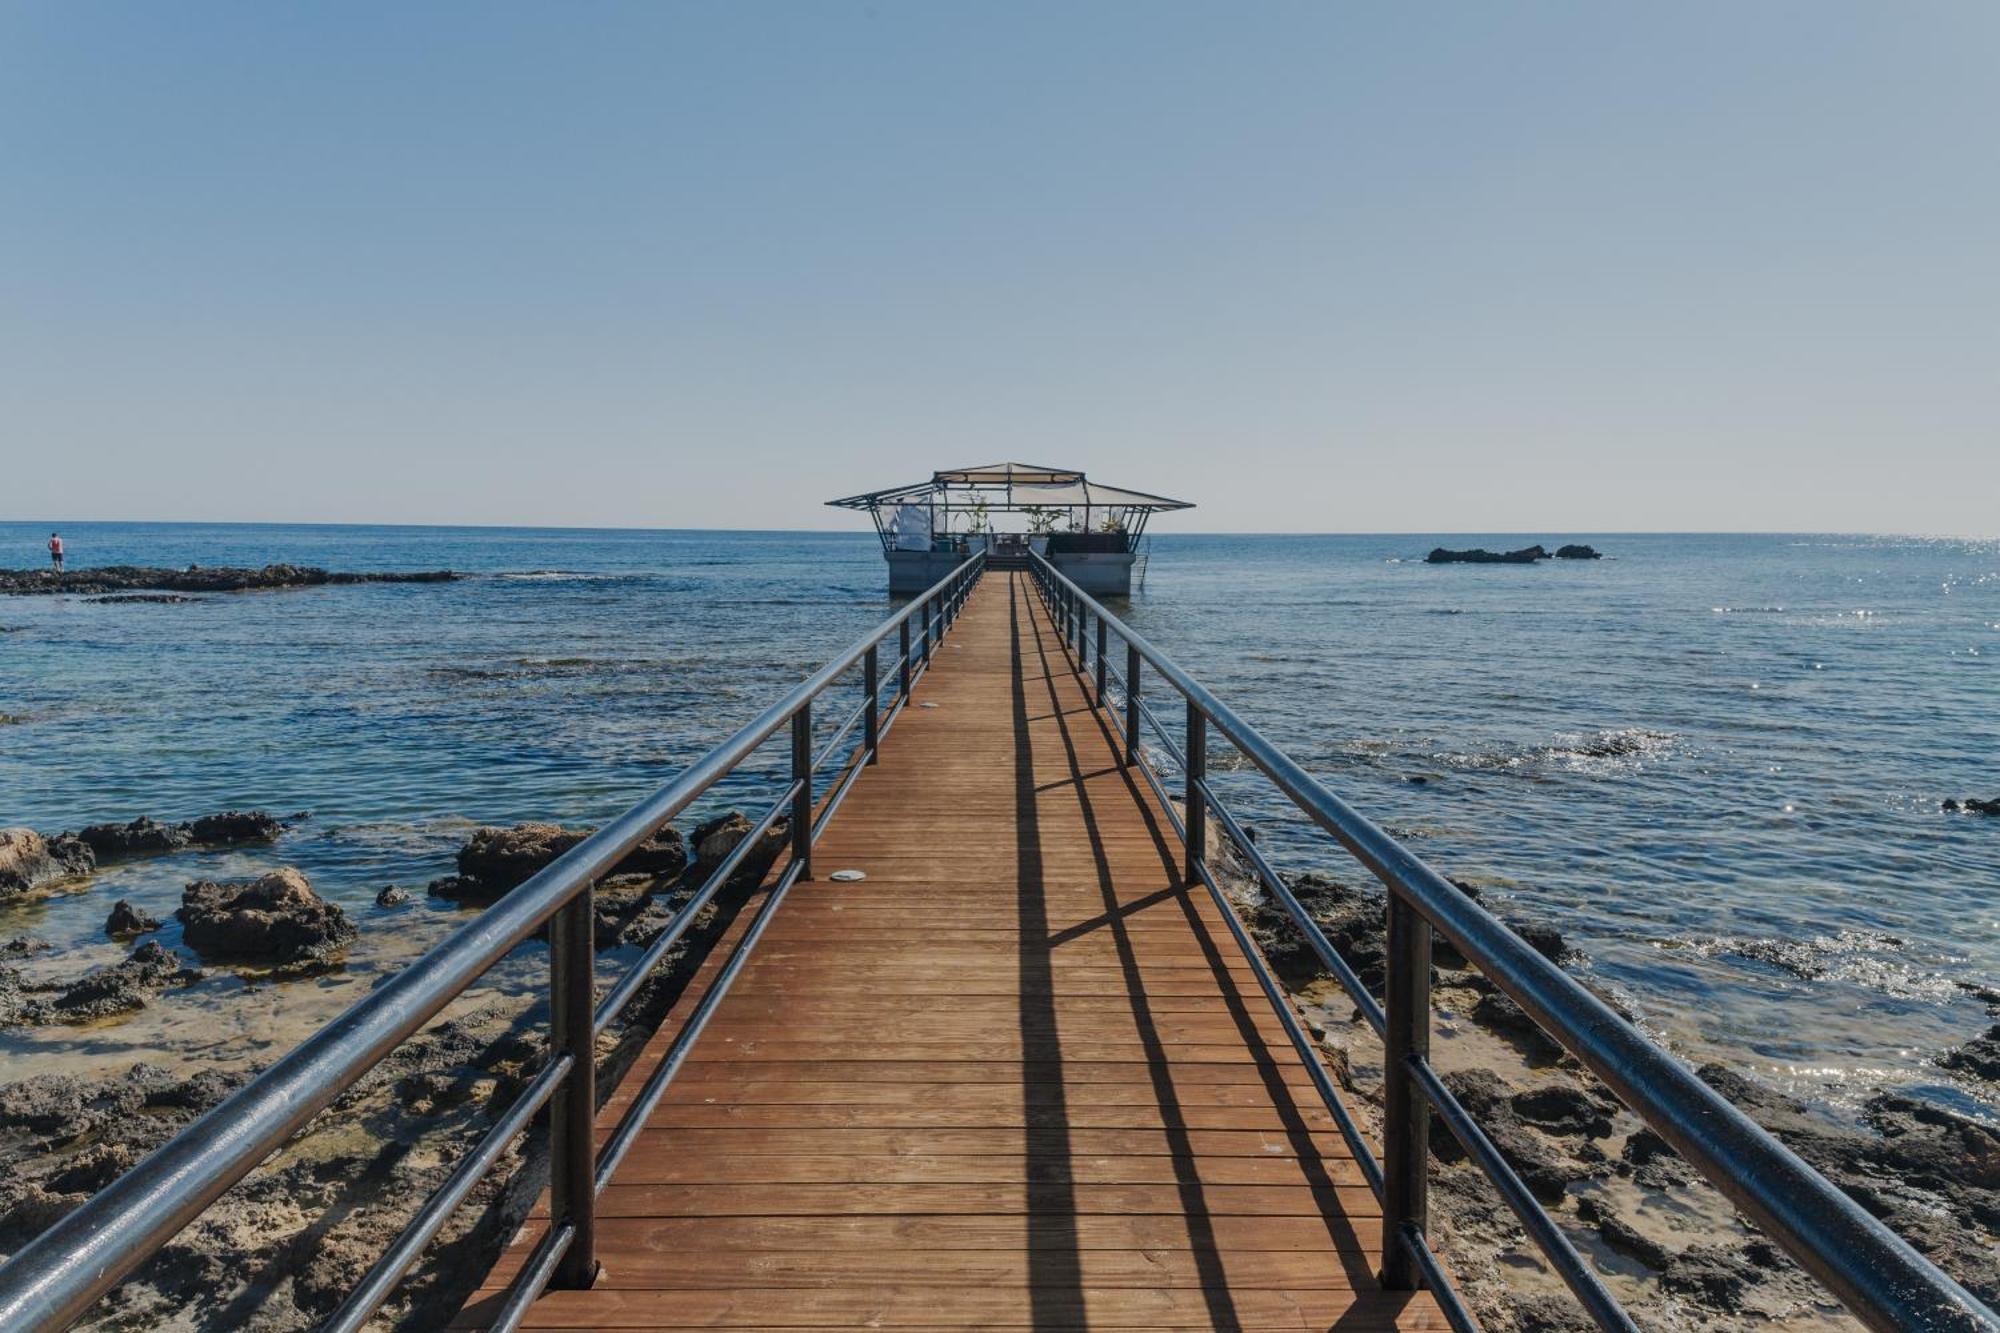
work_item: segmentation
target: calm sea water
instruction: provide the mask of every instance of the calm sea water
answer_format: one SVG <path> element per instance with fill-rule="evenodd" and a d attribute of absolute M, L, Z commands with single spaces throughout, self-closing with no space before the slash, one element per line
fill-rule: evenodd
<path fill-rule="evenodd" d="M 2000 819 L 1942 814 L 1943 797 L 2000 797 L 2000 543 L 1855 537 L 1536 535 L 1593 541 L 1613 558 L 1522 567 L 1424 566 L 1421 553 L 1444 538 L 1159 536 L 1129 619 L 1344 795 L 1507 910 L 1555 920 L 1585 955 L 1584 968 L 1690 1059 L 1722 1058 L 1835 1104 L 1881 1082 L 1916 1087 L 1966 1106 L 1976 1097 L 1927 1062 L 1989 1021 L 1961 983 L 2000 983 Z M 70 524 L 71 563 L 257 564 L 278 559 L 353 570 L 451 567 L 474 576 L 450 585 L 361 586 L 217 597 L 179 605 L 99 605 L 72 598 L 0 598 L 0 734 L 0 822 L 53 830 L 144 813 L 176 819 L 234 806 L 312 812 L 276 848 L 135 862 L 70 893 L 0 911 L 0 937 L 32 930 L 75 957 L 118 957 L 98 932 L 116 896 L 169 917 L 188 878 L 295 863 L 365 927 L 345 974 L 261 989 L 226 975 L 122 1025 L 7 1035 L 0 1050 L 24 1059 L 112 1066 L 163 1047 L 220 1057 L 265 1054 L 454 924 L 453 911 L 424 900 L 392 912 L 372 905 L 378 888 L 440 875 L 475 822 L 604 820 L 731 730 L 890 609 L 873 535 L 335 527 Z M 1249 771 L 1220 779 L 1283 866 L 1349 872 L 1338 849 L 1301 829 Z M 716 799 L 749 808 L 785 761 L 776 748 Z M 0 523 L 0 563 L 32 564 L 47 526 Z M 1514 545 L 1519 538 L 1459 534 L 1449 544 Z"/>

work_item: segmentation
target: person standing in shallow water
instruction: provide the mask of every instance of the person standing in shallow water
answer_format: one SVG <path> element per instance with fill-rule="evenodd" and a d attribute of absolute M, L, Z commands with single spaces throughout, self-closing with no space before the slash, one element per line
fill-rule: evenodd
<path fill-rule="evenodd" d="M 64 564 L 64 545 L 59 533 L 52 532 L 48 544 L 48 548 L 54 573 L 59 575 L 63 572 Z"/>

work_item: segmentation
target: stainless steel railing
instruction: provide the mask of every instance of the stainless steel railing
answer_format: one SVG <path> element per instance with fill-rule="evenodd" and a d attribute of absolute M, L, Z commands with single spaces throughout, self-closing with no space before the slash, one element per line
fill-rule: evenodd
<path fill-rule="evenodd" d="M 1528 1235 L 1601 1328 L 1636 1331 L 1631 1319 L 1429 1062 L 1431 949 L 1434 933 L 1444 938 L 1867 1325 L 1880 1330 L 1961 1330 L 2000 1333 L 2000 1317 L 1473 900 L 1327 788 L 1167 657 L 1038 555 L 1030 559 L 1035 580 L 1098 710 L 1123 741 L 1125 762 L 1147 781 L 1184 841 L 1186 881 L 1205 885 L 1247 958 L 1384 1210 L 1382 1278 L 1391 1289 L 1430 1287 L 1455 1330 L 1478 1329 L 1428 1243 L 1428 1134 L 1433 1111 L 1516 1214 Z M 1221 735 L 1308 819 L 1375 875 L 1387 889 L 1387 983 L 1379 1002 L 1339 955 L 1207 780 L 1206 754 L 1209 729 Z M 1379 1159 L 1342 1103 L 1313 1045 L 1218 883 L 1206 847 L 1211 813 L 1385 1044 L 1383 1130 Z M 1184 743 L 1177 746 L 1152 707 L 1141 677 L 1145 664 L 1185 703 Z M 1145 727 L 1182 772 L 1181 812 L 1141 742 Z M 1123 674 L 1110 667 L 1111 636 L 1124 645 Z M 1114 681 L 1124 696 L 1119 709 L 1107 688 Z"/>
<path fill-rule="evenodd" d="M 380 1307 L 464 1199 L 545 1104 L 550 1106 L 551 1225 L 490 1327 L 511 1331 L 545 1287 L 587 1287 L 595 1273 L 595 1201 L 794 882 L 809 877 L 812 845 L 892 725 L 985 567 L 981 552 L 888 618 L 685 771 L 515 889 L 188 1127 L 0 1266 L 0 1330 L 21 1333 L 65 1329 L 112 1288 L 544 923 L 549 925 L 551 1040 L 547 1063 L 458 1164 L 321 1330 L 353 1333 Z M 781 794 L 602 1001 L 594 1001 L 594 884 L 787 726 L 791 743 L 791 777 Z M 766 894 L 737 946 L 600 1154 L 592 1149 L 596 1099 L 594 1045 L 706 904 L 726 885 L 781 816 L 789 814 L 790 862 Z M 862 670 L 861 698 L 817 755 L 813 754 L 813 704 L 858 664 Z M 896 691 L 885 712 L 879 650 L 892 632 L 897 635 Z M 844 773 L 815 807 L 815 774 L 837 760 Z M 842 759 L 838 747 L 858 724 L 863 733 Z"/>

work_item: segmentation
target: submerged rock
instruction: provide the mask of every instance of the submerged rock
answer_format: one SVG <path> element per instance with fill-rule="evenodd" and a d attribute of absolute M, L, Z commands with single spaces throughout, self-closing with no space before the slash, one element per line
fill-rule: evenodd
<path fill-rule="evenodd" d="M 409 902 L 411 897 L 409 891 L 391 883 L 379 891 L 374 900 L 377 907 L 388 908 L 399 906 Z"/>
<path fill-rule="evenodd" d="M 243 883 L 197 882 L 186 887 L 177 917 L 183 924 L 185 942 L 205 958 L 276 964 L 325 961 L 357 933 L 340 908 L 318 897 L 304 874 L 288 866 Z"/>
<path fill-rule="evenodd" d="M 1432 549 L 1426 557 L 1426 563 L 1436 564 L 1449 563 L 1492 563 L 1531 564 L 1551 557 L 1546 549 L 1538 544 L 1533 546 L 1505 552 L 1495 552 L 1480 548 L 1457 550 L 1440 547 Z"/>
<path fill-rule="evenodd" d="M 70 835 L 49 839 L 28 828 L 0 828 L 0 901 L 56 880 L 87 873 L 94 868 L 96 861 L 91 849 Z"/>
<path fill-rule="evenodd" d="M 62 991 L 51 1003 L 49 1021 L 81 1023 L 144 1009 L 152 993 L 171 985 L 188 985 L 203 978 L 200 971 L 184 967 L 179 958 L 155 940 L 142 943 L 125 961 L 88 974 Z"/>
<path fill-rule="evenodd" d="M 128 937 L 159 930 L 163 923 L 134 907 L 129 901 L 121 899 L 114 906 L 105 924 L 105 933 L 113 938 Z"/>

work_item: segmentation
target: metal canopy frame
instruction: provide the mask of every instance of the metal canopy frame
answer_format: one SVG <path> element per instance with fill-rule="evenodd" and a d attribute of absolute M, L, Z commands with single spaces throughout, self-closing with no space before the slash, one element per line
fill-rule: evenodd
<path fill-rule="evenodd" d="M 950 534 L 955 513 L 989 517 L 996 513 L 1054 514 L 1066 516 L 1068 532 L 1089 532 L 1100 513 L 1106 530 L 1126 533 L 1128 549 L 1135 549 L 1153 513 L 1194 508 L 1194 503 L 1089 481 L 1084 471 L 1018 462 L 1001 463 L 935 471 L 928 480 L 827 501 L 828 506 L 869 512 L 886 553 L 896 548 L 889 518 L 903 505 L 919 505 L 931 511 L 933 536 Z M 1053 501 L 1037 489 L 1054 487 L 1081 488 L 1082 497 Z"/>

